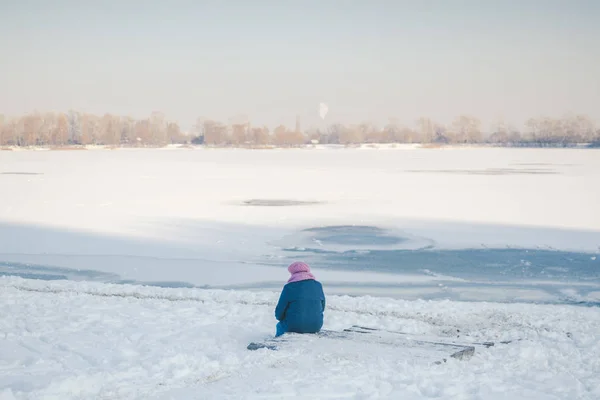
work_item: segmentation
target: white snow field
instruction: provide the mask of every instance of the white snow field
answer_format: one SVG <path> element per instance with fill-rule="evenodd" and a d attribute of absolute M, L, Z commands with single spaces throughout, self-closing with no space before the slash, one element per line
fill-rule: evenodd
<path fill-rule="evenodd" d="M 519 399 L 599 399 L 600 387 L 600 152 L 593 150 L 459 148 L 421 149 L 412 147 L 351 149 L 324 148 L 292 150 L 156 149 L 65 151 L 0 151 L 0 399 L 250 399 L 254 398 Z M 361 341 L 309 337 L 277 351 L 245 349 L 249 342 L 267 339 L 274 334 L 274 308 L 291 260 L 308 260 L 328 297 L 324 329 L 338 331 L 357 325 L 407 333 L 412 337 L 469 343 L 512 341 L 487 348 L 479 345 L 469 360 L 450 359 L 438 365 L 411 356 L 410 349 L 366 339 Z"/>
<path fill-rule="evenodd" d="M 431 365 L 411 358 L 401 348 L 337 341 L 304 343 L 296 348 L 278 351 L 261 350 L 247 351 L 246 344 L 273 334 L 273 310 L 277 297 L 276 293 L 190 289 L 158 288 L 82 282 L 52 282 L 11 277 L 0 279 L 0 376 L 1 398 L 62 399 L 72 398 L 115 399 L 311 398 L 470 399 L 597 399 L 600 395 L 600 314 L 596 308 L 554 305 L 535 305 L 441 301 L 409 301 L 367 297 L 330 296 L 326 321 L 327 329 L 340 330 L 354 324 L 400 330 L 415 334 L 456 337 L 458 329 L 464 341 L 523 339 L 510 344 L 478 349 L 469 361 L 451 360 L 441 365 Z"/>

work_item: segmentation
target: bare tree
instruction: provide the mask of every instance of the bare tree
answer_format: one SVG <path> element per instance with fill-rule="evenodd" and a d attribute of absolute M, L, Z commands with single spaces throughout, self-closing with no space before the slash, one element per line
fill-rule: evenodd
<path fill-rule="evenodd" d="M 269 132 L 269 129 L 265 126 L 261 127 L 258 127 L 252 128 L 250 139 L 253 143 L 260 146 L 264 146 L 269 144 L 271 140 Z"/>
<path fill-rule="evenodd" d="M 164 114 L 160 112 L 152 112 L 149 120 L 150 136 L 151 136 L 150 143 L 154 145 L 165 145 L 167 142 L 167 127 Z"/>
<path fill-rule="evenodd" d="M 81 117 L 81 136 L 80 143 L 83 145 L 97 144 L 100 140 L 101 134 L 101 127 L 100 120 L 97 116 L 90 114 L 85 113 Z"/>
<path fill-rule="evenodd" d="M 128 117 L 121 117 L 120 125 L 121 127 L 120 142 L 123 144 L 133 145 L 137 144 L 135 128 L 136 121 L 131 117 L 127 116 Z"/>
<path fill-rule="evenodd" d="M 364 142 L 365 138 L 364 134 L 364 130 L 359 126 L 354 125 L 346 126 L 340 124 L 336 126 L 339 143 L 347 145 L 350 144 L 358 144 Z"/>
<path fill-rule="evenodd" d="M 243 123 L 239 124 L 233 124 L 232 127 L 232 136 L 231 140 L 232 144 L 236 145 L 240 145 L 244 144 L 248 141 L 247 134 L 247 127 L 248 127 L 247 123 Z"/>
<path fill-rule="evenodd" d="M 417 120 L 417 127 L 418 133 L 420 137 L 420 141 L 423 143 L 433 143 L 435 139 L 436 135 L 435 130 L 435 126 L 434 122 L 430 119 L 425 117 L 422 117 Z"/>
<path fill-rule="evenodd" d="M 15 133 L 15 128 L 17 123 L 15 119 L 4 119 L 3 122 L 2 127 L 0 127 L 0 145 L 4 146 L 5 145 L 16 145 L 18 144 L 16 140 Z"/>
<path fill-rule="evenodd" d="M 204 143 L 213 145 L 216 144 L 221 144 L 222 141 L 218 127 L 220 125 L 217 121 L 210 120 L 203 121 L 203 125 Z"/>
<path fill-rule="evenodd" d="M 564 145 L 575 138 L 571 136 L 575 127 L 570 126 L 569 121 L 560 119 L 556 119 L 549 117 L 540 117 L 536 118 L 531 118 L 526 121 L 526 126 L 528 130 L 526 137 L 526 141 L 533 143 L 539 146 L 547 146 L 560 144 Z"/>
<path fill-rule="evenodd" d="M 400 141 L 400 135 L 401 127 L 399 121 L 395 118 L 390 118 L 387 124 L 383 127 L 382 132 L 383 141 L 389 143 L 395 143 Z"/>
<path fill-rule="evenodd" d="M 477 143 L 482 141 L 481 123 L 478 118 L 462 115 L 453 121 L 449 131 L 450 140 L 456 143 Z"/>
<path fill-rule="evenodd" d="M 364 122 L 359 124 L 357 128 L 360 133 L 361 137 L 365 139 L 362 140 L 368 143 L 379 143 L 383 141 L 383 137 L 382 132 L 374 123 L 368 122 Z"/>
<path fill-rule="evenodd" d="M 101 141 L 103 144 L 112 146 L 120 144 L 122 131 L 121 124 L 121 120 L 118 116 L 114 116 L 110 114 L 105 114 L 100 121 Z"/>
<path fill-rule="evenodd" d="M 340 144 L 340 138 L 343 128 L 343 124 L 334 124 L 327 127 L 327 132 L 321 135 L 320 140 L 321 143 L 332 144 Z"/>
<path fill-rule="evenodd" d="M 517 129 L 512 125 L 508 123 L 503 120 L 499 120 L 499 121 L 492 125 L 492 133 L 489 138 L 489 142 L 494 143 L 504 144 L 505 145 L 511 143 L 513 144 L 521 140 L 521 136 Z"/>
<path fill-rule="evenodd" d="M 135 125 L 136 145 L 147 144 L 151 142 L 152 136 L 151 129 L 151 125 L 149 119 L 142 120 L 138 120 Z"/>
<path fill-rule="evenodd" d="M 81 135 L 81 117 L 78 111 L 70 110 L 67 114 L 68 124 L 68 132 L 69 142 L 74 143 L 79 143 Z"/>
<path fill-rule="evenodd" d="M 584 115 L 576 115 L 569 117 L 567 117 L 563 123 L 566 133 L 565 131 L 567 137 L 578 142 L 592 142 L 594 139 L 595 131 L 595 127 L 593 122 L 588 116 Z"/>
<path fill-rule="evenodd" d="M 167 134 L 168 140 L 172 143 L 181 143 L 185 141 L 184 136 L 182 133 L 178 124 L 173 122 L 169 122 L 167 126 Z"/>
<path fill-rule="evenodd" d="M 274 132 L 274 136 L 273 140 L 276 145 L 285 146 L 294 146 L 303 144 L 305 141 L 304 133 L 300 132 L 292 131 L 283 125 L 280 125 L 275 128 Z"/>
<path fill-rule="evenodd" d="M 228 130 L 227 126 L 219 122 L 211 120 L 205 120 L 204 123 L 204 143 L 211 145 L 222 145 L 227 143 L 228 139 L 227 134 Z"/>
<path fill-rule="evenodd" d="M 287 130 L 285 126 L 283 125 L 278 125 L 274 130 L 274 143 L 277 145 L 282 146 L 287 144 Z"/>
<path fill-rule="evenodd" d="M 21 131 L 21 143 L 25 146 L 32 146 L 40 144 L 45 144 L 49 142 L 49 136 L 44 133 L 45 118 L 43 119 L 41 115 L 37 112 L 21 118 L 22 122 L 19 130 Z"/>
<path fill-rule="evenodd" d="M 61 114 L 55 115 L 51 132 L 52 132 L 52 141 L 54 145 L 66 145 L 68 142 L 68 138 L 69 134 L 68 129 L 68 121 L 67 116 L 63 113 L 59 113 Z"/>

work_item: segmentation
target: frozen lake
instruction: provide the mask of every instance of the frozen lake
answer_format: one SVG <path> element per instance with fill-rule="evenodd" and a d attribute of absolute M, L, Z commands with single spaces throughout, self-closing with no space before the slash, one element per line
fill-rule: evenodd
<path fill-rule="evenodd" d="M 380 295 L 409 299 L 445 299 L 503 301 L 526 301 L 596 305 L 600 300 L 600 184 L 600 152 L 592 150 L 558 149 L 423 149 L 405 147 L 381 149 L 298 149 L 294 150 L 188 149 L 56 151 L 20 151 L 0 153 L 0 273 L 24 278 L 89 280 L 118 283 L 141 283 L 165 287 L 198 287 L 278 290 L 286 276 L 286 265 L 297 258 L 309 262 L 331 293 Z"/>
<path fill-rule="evenodd" d="M 247 150 L 186 149 L 0 152 L 0 399 L 79 398 L 141 399 L 206 398 L 323 398 L 598 399 L 600 395 L 600 254 L 600 152 L 591 150 L 461 149 L 362 149 Z M 273 312 L 281 287 L 288 278 L 286 266 L 296 258 L 310 262 L 328 297 L 324 329 L 340 332 L 354 324 L 386 330 L 419 340 L 430 336 L 437 342 L 479 343 L 492 340 L 498 344 L 489 348 L 477 345 L 473 358 L 432 365 L 415 357 L 406 346 L 375 341 L 367 335 L 363 340 L 318 340 L 311 337 L 278 351 L 247 351 L 246 344 L 273 336 L 275 321 Z"/>

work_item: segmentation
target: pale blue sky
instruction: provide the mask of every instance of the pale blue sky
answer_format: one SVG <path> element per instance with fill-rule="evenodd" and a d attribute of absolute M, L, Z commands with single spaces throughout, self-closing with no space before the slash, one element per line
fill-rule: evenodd
<path fill-rule="evenodd" d="M 66 111 L 70 108 L 100 114 L 107 112 L 143 117 L 158 109 L 187 130 L 198 115 L 226 121 L 231 117 L 246 113 L 254 123 L 293 125 L 297 113 L 301 115 L 304 128 L 319 122 L 319 101 L 327 102 L 330 110 L 325 122 L 353 123 L 368 120 L 384 124 L 391 116 L 411 125 L 418 116 L 429 116 L 445 124 L 461 113 L 476 115 L 487 125 L 500 117 L 518 124 L 530 116 L 584 113 L 600 122 L 600 0 L 513 0 L 315 1 L 200 1 L 140 1 L 0 0 L 0 113 L 11 115 L 37 110 Z"/>

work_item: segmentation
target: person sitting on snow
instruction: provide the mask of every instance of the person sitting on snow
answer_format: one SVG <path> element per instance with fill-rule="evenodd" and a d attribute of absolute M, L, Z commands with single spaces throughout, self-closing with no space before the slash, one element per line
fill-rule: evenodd
<path fill-rule="evenodd" d="M 291 276 L 284 286 L 275 310 L 275 317 L 279 321 L 276 326 L 276 338 L 287 332 L 304 333 L 315 333 L 319 332 L 323 324 L 323 316 L 326 302 L 325 297 L 321 283 L 317 281 L 315 277 L 310 271 L 310 267 L 306 264 L 302 262 L 294 262 L 288 268 Z"/>

